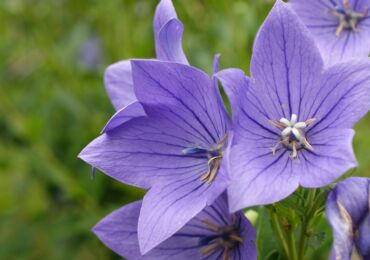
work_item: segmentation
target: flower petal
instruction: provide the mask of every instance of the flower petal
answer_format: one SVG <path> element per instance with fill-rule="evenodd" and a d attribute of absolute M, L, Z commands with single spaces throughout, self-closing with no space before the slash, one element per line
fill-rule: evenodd
<path fill-rule="evenodd" d="M 334 247 L 335 255 L 340 256 L 344 259 L 350 259 L 353 250 L 354 242 L 356 242 L 361 252 L 366 255 L 366 251 L 369 246 L 369 240 L 362 237 L 362 232 L 367 229 L 366 224 L 362 224 L 368 219 L 369 213 L 370 180 L 369 178 L 352 177 L 340 182 L 329 195 L 326 206 L 326 214 L 329 222 L 332 227 L 334 235 Z M 356 228 L 359 228 L 359 236 L 357 241 L 354 241 L 353 233 Z M 349 221 L 343 217 L 344 210 L 349 215 L 350 219 Z"/>
<path fill-rule="evenodd" d="M 307 29 L 301 22 L 295 13 L 291 10 L 290 6 L 278 0 L 274 7 L 268 16 L 259 32 L 254 46 L 251 67 L 252 80 L 256 84 L 251 84 L 250 91 L 251 98 L 259 107 L 269 119 L 278 121 L 282 118 L 291 118 L 292 114 L 297 114 L 301 122 L 300 115 L 304 105 L 301 102 L 301 97 L 307 93 L 316 84 L 323 67 L 321 56 Z"/>
<path fill-rule="evenodd" d="M 369 212 L 365 218 L 362 222 L 359 228 L 359 233 L 358 238 L 356 241 L 357 247 L 358 245 L 359 252 L 364 258 L 365 259 L 369 259 L 370 255 L 370 235 L 369 237 L 370 231 L 370 210 Z"/>
<path fill-rule="evenodd" d="M 125 206 L 113 212 L 107 216 L 96 225 L 93 229 L 93 231 L 102 242 L 108 247 L 116 253 L 123 257 L 130 259 L 140 259 L 140 254 L 138 241 L 137 234 L 137 224 L 141 206 L 141 201 L 138 201 Z"/>
<path fill-rule="evenodd" d="M 258 254 L 256 246 L 256 232 L 254 228 L 251 223 L 247 220 L 242 212 L 239 212 L 235 214 L 237 214 L 240 220 L 240 224 L 241 236 L 243 239 L 243 243 L 237 248 L 231 251 L 231 255 L 230 259 L 241 260 L 256 260 Z"/>
<path fill-rule="evenodd" d="M 141 251 L 144 254 L 157 246 L 162 242 L 173 235 L 178 231 L 208 205 L 211 205 L 215 200 L 226 188 L 228 184 L 227 178 L 222 170 L 218 171 L 215 181 L 210 184 L 200 181 L 201 173 L 194 171 L 178 178 L 154 187 L 148 192 L 144 198 L 143 205 L 140 215 L 138 228 L 139 240 Z"/>
<path fill-rule="evenodd" d="M 208 167 L 207 162 L 209 158 L 202 156 L 194 156 L 184 155 L 182 150 L 194 144 L 203 144 L 201 138 L 180 124 L 184 121 L 176 118 L 168 119 L 154 119 L 142 117 L 128 121 L 124 124 L 117 127 L 99 137 L 92 142 L 80 153 L 79 157 L 94 167 L 102 171 L 109 176 L 125 183 L 143 188 L 149 188 L 155 183 L 168 179 L 189 174 L 199 174 L 199 178 L 207 171 Z"/>
<path fill-rule="evenodd" d="M 128 105 L 136 100 L 136 99 L 133 87 L 131 68 L 130 60 L 124 60 L 126 61 L 121 61 L 111 65 L 107 68 L 105 72 L 104 79 L 106 90 L 110 98 L 112 103 L 116 110 L 118 110 Z"/>
<path fill-rule="evenodd" d="M 253 133 L 254 129 L 246 127 L 235 130 L 230 159 L 231 168 L 230 172 L 231 176 L 231 182 L 228 188 L 228 192 L 230 204 L 230 210 L 233 212 L 248 207 L 273 203 L 282 199 L 288 196 L 298 187 L 299 181 L 299 162 L 290 158 L 289 153 L 286 149 L 277 149 L 275 156 L 270 149 L 277 143 L 277 139 L 272 139 L 258 134 Z M 238 124 L 248 126 L 249 122 L 247 115 L 241 113 Z"/>
<path fill-rule="evenodd" d="M 116 112 L 114 116 L 110 119 L 102 131 L 102 133 L 109 132 L 115 128 L 122 125 L 127 122 L 134 118 L 140 117 L 146 115 L 142 105 L 138 102 L 137 101 L 130 104 Z"/>
<path fill-rule="evenodd" d="M 302 102 L 305 107 L 304 112 L 302 116 L 306 118 L 314 118 L 318 119 L 312 125 L 308 132 L 313 134 L 322 131 L 327 128 L 350 128 L 368 112 L 370 108 L 370 61 L 366 60 L 339 64 L 331 68 L 324 73 L 321 83 L 311 89 L 311 92 L 304 98 Z"/>
<path fill-rule="evenodd" d="M 202 260 L 202 255 L 198 245 L 199 237 L 183 236 L 176 236 L 172 237 L 144 256 L 141 255 L 139 247 L 137 231 L 138 221 L 142 202 L 138 201 L 125 206 L 111 213 L 97 224 L 92 230 L 106 246 L 121 256 L 130 259 L 149 259 L 165 260 L 170 258 L 182 260 L 186 260 L 190 258 L 196 260 Z M 191 234 L 195 232 L 205 232 L 196 227 L 189 227 L 187 231 Z"/>
<path fill-rule="evenodd" d="M 249 87 L 249 79 L 245 75 L 245 74 L 242 70 L 233 68 L 231 69 L 226 69 L 219 72 L 214 75 L 221 83 L 229 99 L 232 110 L 232 113 L 234 124 L 239 112 L 239 106 L 238 102 L 239 96 L 241 92 L 247 92 Z"/>
<path fill-rule="evenodd" d="M 357 166 L 357 163 L 353 152 L 352 143 L 354 132 L 352 129 L 327 129 L 313 136 L 307 136 L 309 142 L 313 148 L 313 151 L 308 150 L 300 151 L 301 170 L 296 173 L 300 175 L 300 184 L 304 187 L 311 188 L 322 187 L 329 184 L 342 175 L 348 170 Z"/>
<path fill-rule="evenodd" d="M 183 51 L 182 46 L 183 25 L 177 18 L 176 12 L 173 5 L 171 0 L 162 0 L 157 7 L 154 19 L 154 25 L 155 41 L 157 57 L 159 60 L 177 62 L 185 64 L 189 64 Z"/>
<path fill-rule="evenodd" d="M 203 72 L 193 67 L 181 64 L 158 61 L 132 60 L 133 76 L 136 95 L 148 115 L 154 117 L 160 115 L 163 117 L 178 118 L 181 126 L 192 132 L 203 140 L 199 145 L 206 143 L 213 145 L 219 142 L 225 135 L 230 123 L 225 107 L 220 102 L 218 89 L 215 89 L 211 78 Z"/>

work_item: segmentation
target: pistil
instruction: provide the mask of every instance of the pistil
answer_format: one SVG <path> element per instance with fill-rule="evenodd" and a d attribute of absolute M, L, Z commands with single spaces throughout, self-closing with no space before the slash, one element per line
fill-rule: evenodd
<path fill-rule="evenodd" d="M 343 5 L 337 5 L 333 11 L 332 9 L 330 13 L 334 16 L 338 18 L 339 22 L 336 32 L 336 36 L 339 37 L 341 33 L 342 33 L 344 29 L 349 29 L 355 32 L 358 32 L 359 30 L 357 27 L 359 20 L 368 16 L 368 9 L 361 13 L 362 12 L 357 12 L 351 9 L 349 2 L 349 0 L 343 0 Z"/>
<path fill-rule="evenodd" d="M 280 139 L 276 145 L 271 148 L 273 155 L 275 155 L 277 150 L 281 145 L 287 149 L 291 150 L 291 155 L 290 155 L 292 159 L 298 159 L 298 150 L 304 148 L 309 150 L 313 150 L 313 148 L 308 141 L 305 135 L 304 129 L 306 128 L 316 120 L 315 118 L 309 119 L 304 122 L 297 122 L 298 117 L 296 114 L 292 114 L 291 119 L 289 120 L 285 118 L 281 118 L 279 122 L 272 120 L 269 121 L 271 124 L 281 129 Z"/>

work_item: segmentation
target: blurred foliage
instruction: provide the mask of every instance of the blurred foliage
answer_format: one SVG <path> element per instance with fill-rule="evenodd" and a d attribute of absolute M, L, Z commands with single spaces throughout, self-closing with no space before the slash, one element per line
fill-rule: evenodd
<path fill-rule="evenodd" d="M 157 1 L 147 0 L 52 0 L 0 0 L 0 6 L 0 225 L 0 259 L 113 259 L 118 258 L 102 245 L 90 231 L 91 227 L 108 213 L 126 203 L 141 198 L 143 191 L 122 184 L 99 173 L 93 181 L 90 177 L 90 168 L 77 158 L 79 151 L 98 134 L 114 111 L 106 95 L 102 82 L 104 67 L 121 59 L 155 57 L 152 33 L 152 18 Z M 184 48 L 192 64 L 210 73 L 214 53 L 222 53 L 221 67 L 240 67 L 248 71 L 249 63 L 254 36 L 274 1 L 232 0 L 173 0 L 180 18 L 185 25 Z M 354 144 L 360 167 L 350 174 L 366 176 L 370 174 L 370 116 L 366 117 L 358 126 Z M 274 245 L 268 225 L 261 233 L 263 243 Z M 327 239 L 324 250 L 328 252 L 330 243 Z M 323 231 L 330 233 L 324 222 Z M 323 256 L 318 252 L 317 260 Z M 266 219 L 261 213 L 259 219 Z"/>

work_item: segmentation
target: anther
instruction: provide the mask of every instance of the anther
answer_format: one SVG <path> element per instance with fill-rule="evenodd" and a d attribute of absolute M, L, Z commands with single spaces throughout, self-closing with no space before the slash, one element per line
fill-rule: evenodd
<path fill-rule="evenodd" d="M 187 155 L 191 155 L 200 156 L 208 158 L 208 168 L 207 172 L 202 175 L 201 177 L 201 181 L 210 184 L 214 181 L 216 177 L 221 164 L 224 152 L 224 147 L 227 140 L 228 135 L 226 133 L 223 138 L 216 144 L 211 148 L 209 149 L 204 148 L 197 145 L 195 146 L 186 148 L 182 150 L 183 154 Z"/>

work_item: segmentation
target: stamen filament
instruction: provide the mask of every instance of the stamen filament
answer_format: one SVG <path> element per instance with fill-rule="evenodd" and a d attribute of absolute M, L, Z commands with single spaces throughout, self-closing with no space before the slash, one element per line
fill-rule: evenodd
<path fill-rule="evenodd" d="M 217 241 L 217 242 L 211 244 L 203 248 L 202 247 L 202 252 L 204 255 L 208 255 L 215 250 L 220 246 L 222 245 L 221 241 Z"/>
<path fill-rule="evenodd" d="M 269 120 L 270 123 L 275 126 L 281 129 L 285 129 L 286 127 L 287 126 L 274 120 Z"/>
<path fill-rule="evenodd" d="M 206 181 L 209 184 L 211 184 L 214 180 L 220 167 L 223 155 L 219 155 L 219 156 L 212 157 L 208 162 L 208 171 L 203 175 L 201 179 L 202 181 Z"/>
<path fill-rule="evenodd" d="M 223 254 L 223 260 L 229 260 L 230 258 L 229 253 L 229 249 L 227 248 L 225 248 Z"/>
<path fill-rule="evenodd" d="M 200 221 L 209 227 L 213 230 L 217 232 L 221 231 L 220 230 L 220 227 L 219 227 L 216 225 L 212 223 L 207 220 L 202 220 Z"/>

